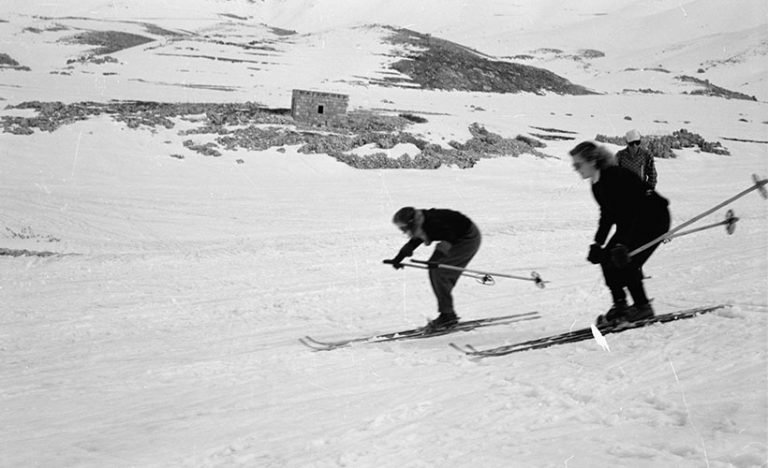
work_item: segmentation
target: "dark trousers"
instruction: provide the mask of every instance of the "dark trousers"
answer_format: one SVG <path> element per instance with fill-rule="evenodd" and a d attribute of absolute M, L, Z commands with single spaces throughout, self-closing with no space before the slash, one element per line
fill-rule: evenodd
<path fill-rule="evenodd" d="M 626 300 L 625 287 L 629 292 L 635 304 L 645 304 L 649 302 L 644 288 L 642 268 L 644 264 L 658 247 L 660 242 L 631 257 L 630 263 L 624 268 L 619 268 L 607 257 L 601 264 L 603 274 L 606 284 L 610 290 L 614 303 Z M 631 251 L 641 246 L 667 232 L 670 227 L 670 215 L 666 207 L 659 211 L 651 223 L 646 223 L 639 229 L 627 248 Z M 612 238 L 605 247 L 608 252 L 617 244 Z"/>
<path fill-rule="evenodd" d="M 461 268 L 465 267 L 475 255 L 479 249 L 481 242 L 481 235 L 479 229 L 473 224 L 468 233 L 457 242 L 452 244 L 444 241 L 437 244 L 429 261 Z M 452 291 L 461 275 L 461 271 L 442 268 L 430 268 L 429 273 L 430 282 L 437 301 L 439 314 L 455 314 L 453 303 Z"/>

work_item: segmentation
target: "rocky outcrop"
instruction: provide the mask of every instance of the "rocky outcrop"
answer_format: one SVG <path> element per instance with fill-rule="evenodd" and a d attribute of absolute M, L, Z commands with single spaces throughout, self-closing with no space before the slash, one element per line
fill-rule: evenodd
<path fill-rule="evenodd" d="M 405 29 L 399 29 L 391 37 L 392 42 L 408 47 L 412 51 L 408 57 L 391 65 L 392 68 L 409 77 L 412 82 L 425 89 L 434 89 L 501 93 L 513 93 L 526 92 L 538 94 L 551 93 L 573 95 L 596 94 L 584 87 L 572 83 L 566 79 L 547 70 L 517 63 L 492 59 L 476 51 L 452 42 Z"/>

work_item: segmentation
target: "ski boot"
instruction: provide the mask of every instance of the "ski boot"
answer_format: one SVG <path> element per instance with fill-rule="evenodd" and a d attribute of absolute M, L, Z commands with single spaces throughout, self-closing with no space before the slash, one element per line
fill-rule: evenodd
<path fill-rule="evenodd" d="M 649 319 L 654 317 L 654 311 L 649 302 L 644 304 L 635 304 L 627 309 L 625 316 L 627 321 L 631 322 L 635 322 Z"/>
<path fill-rule="evenodd" d="M 597 327 L 604 326 L 611 326 L 626 320 L 626 315 L 629 307 L 625 301 L 616 301 L 613 305 L 605 314 L 598 316 L 596 323 Z"/>
<path fill-rule="evenodd" d="M 439 331 L 443 331 L 451 328 L 458 324 L 459 320 L 458 316 L 452 312 L 450 313 L 442 313 L 435 319 L 430 321 L 425 328 L 425 334 L 434 333 Z"/>

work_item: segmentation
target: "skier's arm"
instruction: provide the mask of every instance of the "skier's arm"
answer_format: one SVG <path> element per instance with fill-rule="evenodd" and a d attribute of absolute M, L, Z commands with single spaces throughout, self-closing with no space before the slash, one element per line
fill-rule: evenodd
<path fill-rule="evenodd" d="M 646 177 L 646 181 L 652 190 L 656 190 L 655 189 L 657 182 L 657 171 L 656 171 L 654 158 L 652 154 L 648 154 L 646 161 L 646 166 L 645 171 Z"/>
<path fill-rule="evenodd" d="M 393 263 L 398 264 L 402 262 L 406 257 L 412 256 L 415 249 L 423 243 L 422 239 L 415 237 L 413 237 L 402 247 L 396 256 L 393 260 Z"/>
<path fill-rule="evenodd" d="M 613 219 L 610 219 L 605 209 L 601 207 L 600 210 L 600 216 L 598 224 L 598 228 L 595 234 L 594 239 L 594 243 L 601 247 L 605 244 L 608 235 L 614 223 Z"/>

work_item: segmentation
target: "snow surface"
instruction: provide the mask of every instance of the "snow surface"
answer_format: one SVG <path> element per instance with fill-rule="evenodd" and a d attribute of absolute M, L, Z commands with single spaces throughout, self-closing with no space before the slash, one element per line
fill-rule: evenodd
<path fill-rule="evenodd" d="M 324 156 L 285 151 L 227 152 L 218 159 L 187 152 L 182 160 L 168 155 L 183 151 L 179 129 L 132 130 L 104 116 L 28 136 L 0 134 L 0 247 L 47 254 L 0 258 L 0 467 L 156 467 L 759 467 L 768 465 L 768 359 L 768 205 L 755 191 L 731 205 L 740 220 L 732 237 L 717 228 L 664 244 L 646 266 L 647 288 L 659 313 L 700 305 L 729 304 L 722 311 L 687 321 L 607 336 L 610 353 L 594 341 L 475 361 L 448 347 L 449 341 L 491 347 L 588 326 L 610 303 L 598 269 L 584 260 L 598 213 L 587 184 L 572 171 L 566 151 L 578 140 L 620 134 L 633 127 L 649 135 L 685 128 L 728 147 L 731 157 L 681 150 L 677 159 L 657 161 L 660 192 L 669 198 L 675 226 L 749 187 L 752 174 L 768 176 L 766 103 L 680 95 L 677 85 L 655 82 L 653 70 L 633 78 L 669 94 L 622 93 L 631 56 L 645 50 L 633 67 L 652 66 L 675 55 L 675 73 L 694 75 L 701 62 L 719 60 L 712 82 L 765 99 L 766 3 L 758 1 L 722 2 L 592 1 L 561 7 L 561 2 L 489 2 L 481 9 L 462 1 L 384 2 L 299 1 L 131 1 L 27 2 L 0 0 L 0 49 L 32 71 L 1 70 L 0 97 L 4 102 L 133 99 L 168 101 L 254 101 L 287 108 L 292 87 L 348 92 L 353 107 L 415 111 L 429 120 L 413 127 L 435 142 L 466 139 L 473 121 L 507 137 L 532 131 L 532 126 L 573 131 L 576 141 L 549 141 L 545 159 L 528 156 L 483 160 L 471 170 L 357 170 Z M 434 299 L 422 270 L 395 271 L 382 264 L 405 240 L 388 220 L 403 205 L 456 208 L 474 218 L 484 234 L 483 245 L 471 267 L 523 275 L 535 270 L 551 283 L 541 291 L 529 283 L 500 278 L 493 288 L 463 278 L 454 292 L 463 319 L 539 310 L 541 319 L 426 340 L 362 345 L 330 352 L 312 352 L 297 342 L 302 335 L 331 339 L 416 327 L 435 315 Z M 368 86 L 392 58 L 372 23 L 406 26 L 501 56 L 543 47 L 613 50 L 588 69 L 552 60 L 552 70 L 607 94 L 577 97 L 442 92 Z M 180 45 L 159 41 L 112 54 L 121 64 L 82 65 L 66 76 L 65 61 L 86 48 L 59 42 L 55 24 L 136 32 L 142 22 L 189 31 L 229 31 L 232 40 L 246 41 L 274 26 L 300 33 L 257 71 L 242 64 L 155 54 Z M 194 54 L 226 56 L 232 49 L 196 44 Z M 51 28 L 40 34 L 24 33 L 26 27 Z M 701 223 L 721 221 L 724 208 Z M 415 257 L 426 258 L 431 250 L 422 246 Z"/>

